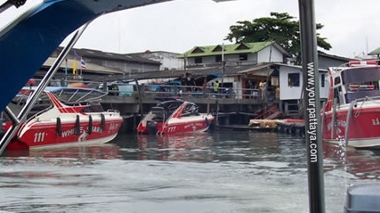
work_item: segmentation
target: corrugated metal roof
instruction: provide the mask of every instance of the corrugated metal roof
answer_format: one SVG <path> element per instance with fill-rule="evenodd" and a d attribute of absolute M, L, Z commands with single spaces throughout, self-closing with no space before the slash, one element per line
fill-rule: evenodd
<path fill-rule="evenodd" d="M 85 73 L 88 72 L 94 73 L 109 74 L 125 74 L 125 72 L 118 70 L 112 69 L 95 64 L 86 62 L 86 69 L 84 69 L 81 71 Z M 60 68 L 64 69 L 67 67 L 70 72 L 72 71 L 74 59 L 68 59 L 67 62 L 63 62 L 60 66 Z M 50 57 L 44 62 L 43 66 L 46 67 L 51 67 L 56 59 L 57 58 Z M 76 67 L 79 71 L 80 69 L 80 61 L 77 60 L 76 63 Z"/>
<path fill-rule="evenodd" d="M 71 50 L 71 54 L 74 54 L 74 51 L 80 56 L 84 58 L 88 57 L 89 58 L 105 59 L 109 60 L 120 61 L 126 62 L 125 61 L 137 63 L 151 64 L 156 65 L 161 65 L 161 63 L 156 61 L 150 60 L 137 55 L 131 54 L 123 54 L 107 52 L 99 51 L 101 50 L 85 49 L 86 48 L 80 49 L 74 48 Z M 58 47 L 60 48 L 56 48 L 59 50 L 63 49 L 63 47 Z"/>

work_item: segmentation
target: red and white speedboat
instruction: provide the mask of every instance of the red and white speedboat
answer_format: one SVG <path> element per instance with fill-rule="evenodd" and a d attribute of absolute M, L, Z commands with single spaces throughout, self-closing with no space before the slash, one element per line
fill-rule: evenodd
<path fill-rule="evenodd" d="M 174 100 L 170 100 L 159 103 L 157 106 L 153 107 L 149 113 L 141 120 L 137 128 L 137 132 L 141 134 L 171 134 L 189 132 L 202 132 L 207 131 L 214 118 L 210 113 L 198 113 L 198 107 L 195 103 L 191 102 L 184 101 L 179 99 Z"/>
<path fill-rule="evenodd" d="M 104 111 L 98 99 L 108 93 L 93 89 L 79 88 L 55 87 L 53 88 L 46 88 L 39 98 L 27 119 L 20 127 L 15 136 L 8 145 L 6 149 L 31 149 L 53 147 L 100 144 L 108 142 L 116 137 L 122 124 L 123 120 L 118 111 L 112 110 Z M 29 88 L 23 88 L 20 92 L 9 105 L 14 112 L 23 105 L 34 90 Z"/>
<path fill-rule="evenodd" d="M 323 140 L 327 142 L 341 143 L 343 139 L 348 146 L 362 148 L 370 147 L 375 148 L 380 148 L 380 91 L 379 87 L 380 73 L 380 67 L 377 61 L 370 61 L 350 62 L 348 66 L 344 67 L 329 68 L 330 82 L 329 96 L 322 113 L 323 133 Z"/>

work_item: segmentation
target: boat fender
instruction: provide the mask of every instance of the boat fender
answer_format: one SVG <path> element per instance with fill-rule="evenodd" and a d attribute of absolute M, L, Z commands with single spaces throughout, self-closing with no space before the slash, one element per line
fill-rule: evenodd
<path fill-rule="evenodd" d="M 89 134 L 93 133 L 92 132 L 93 122 L 91 114 L 89 117 L 89 122 L 87 130 L 88 135 Z"/>
<path fill-rule="evenodd" d="M 76 115 L 76 119 L 75 124 L 74 132 L 76 135 L 80 135 L 80 122 L 79 115 Z"/>
<path fill-rule="evenodd" d="M 57 133 L 60 137 L 62 134 L 62 128 L 61 121 L 60 117 L 57 117 L 56 120 L 56 126 L 57 124 L 56 129 Z"/>
<path fill-rule="evenodd" d="M 206 116 L 205 120 L 206 126 L 209 126 L 210 124 L 208 118 Z"/>
<path fill-rule="evenodd" d="M 106 128 L 105 118 L 104 114 L 101 114 L 101 128 L 103 132 Z"/>

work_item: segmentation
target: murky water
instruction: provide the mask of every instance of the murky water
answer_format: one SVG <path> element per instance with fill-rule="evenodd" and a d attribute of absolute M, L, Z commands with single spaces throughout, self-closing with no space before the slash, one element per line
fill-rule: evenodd
<path fill-rule="evenodd" d="M 5 153 L 0 159 L 0 211 L 21 212 L 105 212 L 159 213 L 163 212 L 184 213 L 195 212 L 199 213 L 262 212 L 271 212 L 292 213 L 309 211 L 306 156 L 303 139 L 293 137 L 283 134 L 272 133 L 234 132 L 225 131 L 201 134 L 189 134 L 167 137 L 146 136 L 130 134 L 120 136 L 110 144 L 99 146 L 36 151 L 25 153 Z M 380 152 L 365 150 L 348 150 L 346 159 L 339 148 L 324 143 L 325 193 L 326 212 L 343 212 L 346 189 L 351 184 L 380 180 Z"/>

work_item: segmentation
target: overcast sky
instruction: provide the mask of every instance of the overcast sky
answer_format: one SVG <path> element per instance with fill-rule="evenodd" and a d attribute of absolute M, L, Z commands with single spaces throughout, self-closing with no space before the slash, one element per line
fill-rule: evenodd
<path fill-rule="evenodd" d="M 141 7 L 104 15 L 91 23 L 75 46 L 77 48 L 89 48 L 108 52 L 125 53 L 143 52 L 147 50 L 154 51 L 164 51 L 182 53 L 196 46 L 212 45 L 224 43 L 230 43 L 224 39 L 229 32 L 229 27 L 239 21 L 250 20 L 262 17 L 269 17 L 271 12 L 286 12 L 295 17 L 299 16 L 298 0 L 240 0 L 218 3 L 211 0 L 176 0 L 168 2 Z M 380 26 L 377 22 L 379 16 L 380 0 L 314 0 L 316 22 L 323 24 L 324 28 L 318 31 L 334 47 L 327 53 L 348 57 L 360 56 L 380 47 Z"/>

